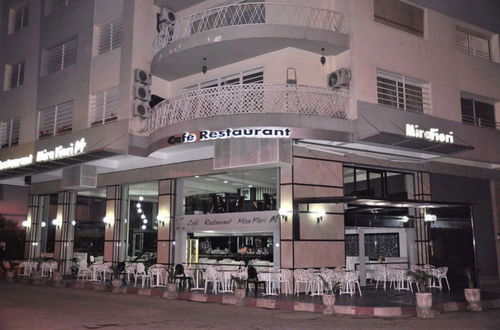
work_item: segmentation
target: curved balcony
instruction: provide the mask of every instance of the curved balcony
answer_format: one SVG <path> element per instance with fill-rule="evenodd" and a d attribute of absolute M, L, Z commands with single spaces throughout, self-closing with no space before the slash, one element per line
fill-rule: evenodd
<path fill-rule="evenodd" d="M 228 85 L 192 91 L 165 100 L 153 108 L 149 131 L 152 132 L 163 127 L 191 120 L 220 116 L 251 114 L 287 114 L 321 116 L 339 119 L 347 119 L 348 96 L 346 92 L 317 87 L 290 85 L 262 84 L 249 84 L 245 85 Z"/>
<path fill-rule="evenodd" d="M 158 34 L 154 44 L 154 57 L 152 65 L 152 72 L 168 80 L 177 79 L 198 72 L 202 57 L 208 57 L 211 68 L 217 67 L 288 47 L 292 47 L 319 53 L 323 47 L 325 55 L 335 55 L 348 49 L 348 38 L 346 34 L 341 33 L 343 14 L 332 10 L 309 7 L 290 4 L 266 2 L 235 4 L 213 8 L 184 17 L 169 25 L 163 26 Z"/>

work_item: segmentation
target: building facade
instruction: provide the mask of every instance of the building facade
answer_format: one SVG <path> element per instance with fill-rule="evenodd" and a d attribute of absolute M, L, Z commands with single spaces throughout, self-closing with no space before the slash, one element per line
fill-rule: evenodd
<path fill-rule="evenodd" d="M 362 282 L 373 276 L 374 263 L 408 265 L 429 263 L 448 266 L 456 284 L 461 285 L 460 271 L 472 265 L 482 281 L 498 281 L 500 250 L 500 175 L 499 168 L 500 66 L 499 32 L 469 23 L 408 1 L 387 0 L 243 1 L 107 0 L 93 1 L 71 0 L 8 0 L 2 2 L 0 71 L 5 80 L 0 97 L 0 185 L 29 186 L 26 225 L 26 258 L 43 256 L 56 258 L 67 272 L 74 256 L 114 262 L 149 257 L 163 264 L 251 261 L 261 266 L 287 269 L 344 266 L 360 269 Z"/>

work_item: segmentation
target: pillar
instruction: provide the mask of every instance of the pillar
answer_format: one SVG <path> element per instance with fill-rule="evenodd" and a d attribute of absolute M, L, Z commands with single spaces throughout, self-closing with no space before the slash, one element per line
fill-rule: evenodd
<path fill-rule="evenodd" d="M 59 270 L 65 274 L 69 274 L 71 271 L 74 243 L 74 227 L 73 222 L 75 218 L 76 198 L 76 192 L 69 191 L 58 192 L 58 202 L 57 209 L 55 241 L 54 252 L 54 259 L 59 262 Z"/>
<path fill-rule="evenodd" d="M 176 190 L 175 179 L 167 179 L 159 181 L 158 229 L 157 260 L 158 263 L 165 264 L 174 264 L 175 242 L 175 216 Z"/>
<path fill-rule="evenodd" d="M 425 220 L 425 209 L 420 208 L 415 210 L 415 223 L 416 235 L 417 257 L 417 264 L 422 265 L 430 263 L 430 251 L 431 245 L 428 224 Z M 415 179 L 415 200 L 428 201 L 432 200 L 430 181 L 430 173 L 426 172 L 417 172 Z"/>
<path fill-rule="evenodd" d="M 25 241 L 25 251 L 24 255 L 26 259 L 40 258 L 41 236 L 41 223 L 43 215 L 43 201 L 44 197 L 37 195 L 29 195 L 28 202 L 28 210 L 27 217 L 26 221 L 27 225 L 25 228 L 26 232 Z"/>

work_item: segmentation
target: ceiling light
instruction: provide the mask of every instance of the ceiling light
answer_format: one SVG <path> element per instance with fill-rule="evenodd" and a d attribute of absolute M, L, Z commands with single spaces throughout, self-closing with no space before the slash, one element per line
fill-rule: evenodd
<path fill-rule="evenodd" d="M 141 203 L 137 203 L 136 206 L 136 208 L 141 208 Z"/>
<path fill-rule="evenodd" d="M 144 199 L 144 197 L 143 196 L 139 196 L 139 201 L 143 201 Z"/>
<path fill-rule="evenodd" d="M 146 225 L 142 225 L 141 228 L 142 230 L 146 230 L 147 226 Z"/>

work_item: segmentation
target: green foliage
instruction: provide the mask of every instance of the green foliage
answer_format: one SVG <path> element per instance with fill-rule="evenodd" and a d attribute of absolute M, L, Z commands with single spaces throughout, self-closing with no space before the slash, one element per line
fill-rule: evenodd
<path fill-rule="evenodd" d="M 467 266 L 464 270 L 464 273 L 467 279 L 468 283 L 468 287 L 472 289 L 473 288 L 475 288 L 475 274 L 473 269 L 471 266 Z"/>
<path fill-rule="evenodd" d="M 419 269 L 415 271 L 409 271 L 407 272 L 407 276 L 409 276 L 413 277 L 418 284 L 421 292 L 427 292 L 427 289 L 429 281 L 430 280 L 434 278 L 434 276 L 422 270 Z"/>
<path fill-rule="evenodd" d="M 113 278 L 116 279 L 120 279 L 121 275 L 124 273 L 125 269 L 125 262 L 119 262 L 112 266 Z"/>
<path fill-rule="evenodd" d="M 235 284 L 237 289 L 244 289 L 246 286 L 246 280 L 240 277 L 232 276 L 231 277 L 232 280 Z"/>

